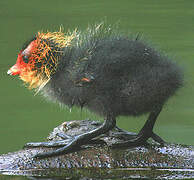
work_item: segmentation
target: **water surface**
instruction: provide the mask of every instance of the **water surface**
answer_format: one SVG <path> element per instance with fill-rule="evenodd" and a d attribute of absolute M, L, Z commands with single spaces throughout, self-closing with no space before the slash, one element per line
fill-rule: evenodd
<path fill-rule="evenodd" d="M 186 144 L 194 144 L 194 102 L 193 98 L 194 94 L 194 9 L 194 0 L 176 0 L 172 1 L 164 0 L 160 1 L 150 0 L 145 1 L 143 0 L 130 1 L 126 0 L 119 1 L 115 0 L 102 0 L 94 1 L 86 0 L 82 1 L 76 0 L 58 0 L 54 1 L 50 0 L 35 0 L 31 1 L 19 0 L 2 0 L 0 3 L 0 19 L 1 25 L 0 32 L 1 36 L 0 41 L 0 116 L 0 154 L 20 149 L 26 142 L 43 140 L 52 129 L 64 121 L 79 119 L 103 119 L 87 111 L 73 108 L 71 113 L 68 108 L 61 108 L 56 104 L 49 102 L 38 95 L 34 97 L 34 93 L 25 88 L 22 83 L 18 78 L 9 76 L 6 73 L 8 68 L 15 63 L 19 51 L 23 43 L 39 30 L 57 30 L 61 24 L 65 30 L 77 28 L 84 29 L 89 24 L 100 21 L 106 17 L 107 23 L 111 23 L 119 22 L 121 31 L 128 31 L 135 34 L 139 33 L 154 46 L 167 54 L 178 62 L 183 68 L 185 72 L 185 87 L 180 90 L 177 95 L 170 99 L 159 117 L 154 130 L 167 141 L 172 142 Z M 121 117 L 117 122 L 118 126 L 127 130 L 137 132 L 143 125 L 147 116 L 142 116 L 137 118 L 129 117 Z"/>

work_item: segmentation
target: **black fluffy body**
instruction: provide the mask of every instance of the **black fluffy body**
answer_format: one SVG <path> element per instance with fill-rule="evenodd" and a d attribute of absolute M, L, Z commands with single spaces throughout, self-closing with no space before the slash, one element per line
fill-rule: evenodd
<path fill-rule="evenodd" d="M 85 107 L 103 116 L 106 116 L 111 113 L 116 117 L 120 115 L 131 115 L 136 116 L 153 111 L 158 105 L 162 105 L 175 93 L 177 89 L 181 87 L 183 83 L 182 73 L 179 67 L 166 56 L 160 53 L 148 45 L 144 42 L 137 39 L 111 32 L 105 29 L 101 30 L 95 28 L 79 34 L 77 39 L 75 39 L 71 46 L 64 49 L 60 61 L 57 71 L 53 76 L 43 91 L 46 95 L 63 104 L 70 106 L 77 105 L 75 106 Z M 82 81 L 82 78 L 87 78 L 91 81 L 87 82 Z"/>

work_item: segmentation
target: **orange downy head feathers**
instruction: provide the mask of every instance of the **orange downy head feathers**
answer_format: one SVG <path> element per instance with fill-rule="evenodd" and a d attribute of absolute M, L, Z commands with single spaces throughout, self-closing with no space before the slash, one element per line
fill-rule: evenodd
<path fill-rule="evenodd" d="M 62 48 L 66 47 L 71 45 L 71 42 L 75 36 L 75 32 L 70 35 L 64 35 L 64 33 L 60 31 L 58 32 L 52 32 L 42 33 L 38 32 L 36 36 L 26 48 L 26 49 L 20 51 L 15 65 L 10 68 L 7 73 L 11 75 L 19 75 L 20 78 L 27 84 L 29 88 L 35 88 L 40 89 L 45 86 L 50 79 L 51 75 L 55 73 L 60 57 Z"/>

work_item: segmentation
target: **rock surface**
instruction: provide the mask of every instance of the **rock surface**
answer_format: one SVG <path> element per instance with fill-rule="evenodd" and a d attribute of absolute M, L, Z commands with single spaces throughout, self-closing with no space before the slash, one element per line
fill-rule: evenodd
<path fill-rule="evenodd" d="M 124 141 L 131 138 L 135 134 L 126 132 L 116 127 L 114 130 L 107 134 L 105 134 L 98 138 L 94 141 L 75 152 L 54 157 L 51 157 L 43 159 L 36 159 L 32 157 L 37 153 L 45 152 L 56 148 L 39 147 L 31 148 L 27 148 L 14 152 L 6 154 L 0 156 L 0 174 L 17 175 L 21 175 L 39 177 L 37 176 L 72 178 L 82 179 L 87 178 L 103 179 L 110 178 L 148 178 L 161 179 L 165 178 L 172 179 L 177 179 L 194 178 L 194 146 L 189 146 L 174 144 L 166 144 L 162 147 L 152 142 L 143 146 L 130 148 L 110 148 L 113 144 Z M 48 142 L 55 141 L 59 142 L 63 140 L 64 133 L 69 136 L 77 135 L 93 129 L 101 124 L 98 122 L 87 120 L 82 121 L 73 121 L 64 123 L 53 130 L 48 137 Z"/>

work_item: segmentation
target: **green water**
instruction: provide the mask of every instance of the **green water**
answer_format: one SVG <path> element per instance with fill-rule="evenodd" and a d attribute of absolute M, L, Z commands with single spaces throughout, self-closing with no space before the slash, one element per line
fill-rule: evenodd
<path fill-rule="evenodd" d="M 5 153 L 20 149 L 26 142 L 33 141 L 40 141 L 56 126 L 65 121 L 90 118 L 104 120 L 86 110 L 81 111 L 75 108 L 70 112 L 68 108 L 61 108 L 56 104 L 51 103 L 39 96 L 34 96 L 33 92 L 26 89 L 18 78 L 9 76 L 6 73 L 9 67 L 15 63 L 19 51 L 24 41 L 30 38 L 36 32 L 40 30 L 57 30 L 61 24 L 65 30 L 77 28 L 84 29 L 87 25 L 101 20 L 105 18 L 109 24 L 120 22 L 120 29 L 123 31 L 129 31 L 133 33 L 140 33 L 159 49 L 165 52 L 175 59 L 185 69 L 185 87 L 180 90 L 175 97 L 171 98 L 158 119 L 155 129 L 156 132 L 167 141 L 185 144 L 194 144 L 194 67 L 194 0 L 175 0 L 171 1 L 167 0 L 138 0 L 134 1 L 126 0 L 98 0 L 94 1 L 88 0 L 54 0 L 34 0 L 30 1 L 22 0 L 1 0 L 0 3 L 0 91 L 0 153 Z M 117 122 L 118 126 L 128 130 L 137 132 L 144 124 L 146 116 L 135 118 L 119 118 Z"/>

